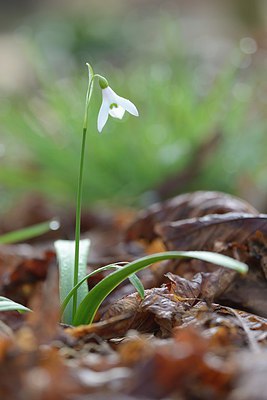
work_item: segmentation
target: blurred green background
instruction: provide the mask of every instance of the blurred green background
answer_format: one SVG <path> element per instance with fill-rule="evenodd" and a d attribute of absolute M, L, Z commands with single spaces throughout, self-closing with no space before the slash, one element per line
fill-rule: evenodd
<path fill-rule="evenodd" d="M 46 1 L 12 1 L 0 3 L 0 206 L 3 212 L 27 194 L 40 193 L 52 204 L 72 206 L 75 201 L 85 94 L 87 86 L 87 61 L 93 65 L 95 71 L 107 77 L 112 88 L 119 94 L 132 100 L 139 108 L 140 118 L 127 116 L 121 121 L 110 119 L 100 136 L 96 129 L 96 120 L 101 101 L 101 94 L 96 85 L 89 121 L 83 197 L 84 205 L 101 204 L 143 206 L 153 201 L 191 190 L 220 190 L 236 194 L 248 200 L 262 211 L 267 211 L 266 149 L 267 140 L 266 123 L 267 91 L 266 76 L 267 57 L 266 26 L 267 4 L 263 1 L 146 1 Z"/>

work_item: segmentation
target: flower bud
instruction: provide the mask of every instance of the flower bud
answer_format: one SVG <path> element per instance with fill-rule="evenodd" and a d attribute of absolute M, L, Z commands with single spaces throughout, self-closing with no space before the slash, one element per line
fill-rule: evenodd
<path fill-rule="evenodd" d="M 100 78 L 99 76 L 99 84 L 102 90 L 103 89 L 104 89 L 108 87 L 109 86 L 108 82 L 105 78 L 101 76 Z"/>

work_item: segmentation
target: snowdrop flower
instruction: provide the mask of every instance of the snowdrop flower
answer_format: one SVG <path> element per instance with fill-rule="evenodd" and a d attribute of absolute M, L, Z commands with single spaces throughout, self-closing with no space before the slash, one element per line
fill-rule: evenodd
<path fill-rule="evenodd" d="M 102 103 L 99 111 L 97 125 L 98 131 L 101 132 L 107 121 L 109 115 L 115 118 L 122 119 L 124 115 L 125 111 L 127 111 L 131 114 L 135 116 L 139 116 L 138 110 L 134 104 L 129 100 L 119 96 L 112 90 L 105 79 L 102 76 L 100 80 L 99 78 L 99 83 L 102 90 Z"/>

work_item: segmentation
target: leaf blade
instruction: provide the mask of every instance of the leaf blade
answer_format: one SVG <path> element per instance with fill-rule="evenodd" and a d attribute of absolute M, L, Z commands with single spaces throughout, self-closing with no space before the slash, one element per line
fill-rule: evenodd
<path fill-rule="evenodd" d="M 68 294 L 73 288 L 74 282 L 74 269 L 75 247 L 75 241 L 61 240 L 55 241 L 55 247 L 58 261 L 59 265 L 59 283 L 60 303 L 62 303 Z M 90 243 L 89 239 L 80 240 L 79 266 L 79 275 L 78 273 L 79 280 L 83 279 L 86 274 L 87 262 L 88 255 L 89 251 Z M 73 318 L 72 303 L 72 299 L 67 306 L 62 316 L 62 321 L 68 324 L 72 324 Z M 79 305 L 87 294 L 88 290 L 85 280 L 78 290 L 77 303 Z"/>
<path fill-rule="evenodd" d="M 59 224 L 58 221 L 54 221 L 52 220 L 53 221 L 42 222 L 44 223 L 37 224 L 21 229 L 11 232 L 9 232 L 5 234 L 0 236 L 0 244 L 10 244 L 23 241 L 23 240 L 30 239 L 34 237 L 39 236 L 50 231 L 51 230 L 55 230 L 59 228 Z"/>
<path fill-rule="evenodd" d="M 75 291 L 76 290 L 88 279 L 94 275 L 110 269 L 116 269 L 122 268 L 122 267 L 116 264 L 111 264 L 104 266 L 97 269 L 88 274 L 75 285 L 67 295 L 61 304 L 61 315 L 62 315 L 69 302 L 73 295 Z M 141 298 L 144 298 L 144 288 L 141 281 L 140 280 L 134 273 L 129 279 L 133 286 L 135 287 L 139 294 Z"/>
<path fill-rule="evenodd" d="M 144 287 L 141 281 L 136 274 L 131 274 L 128 279 L 135 288 L 142 300 L 144 299 Z"/>
<path fill-rule="evenodd" d="M 2 296 L 0 296 L 0 311 L 14 311 L 23 312 L 27 312 L 31 311 L 30 309 L 25 306 L 21 305 L 22 304 L 17 303 L 10 299 Z"/>
<path fill-rule="evenodd" d="M 92 322 L 99 307 L 106 296 L 125 279 L 130 275 L 139 271 L 155 262 L 169 259 L 186 258 L 195 258 L 204 261 L 211 262 L 224 267 L 233 269 L 240 273 L 245 274 L 248 269 L 247 265 L 241 262 L 220 254 L 203 251 L 189 251 L 187 252 L 177 251 L 171 252 L 164 252 L 141 258 L 130 263 L 123 268 L 116 271 L 105 278 L 94 287 L 87 295 L 81 303 L 74 318 L 74 325 L 87 324 Z"/>

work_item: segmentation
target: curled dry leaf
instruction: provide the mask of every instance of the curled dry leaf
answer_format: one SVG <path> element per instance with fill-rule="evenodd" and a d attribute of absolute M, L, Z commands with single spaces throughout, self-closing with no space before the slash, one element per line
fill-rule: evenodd
<path fill-rule="evenodd" d="M 161 337 L 171 337 L 173 328 L 191 325 L 198 325 L 205 334 L 213 337 L 214 343 L 230 344 L 234 341 L 242 347 L 247 346 L 250 340 L 246 331 L 256 331 L 255 340 L 260 343 L 266 343 L 266 320 L 245 312 L 238 312 L 226 307 L 204 302 L 203 299 L 214 297 L 214 289 L 209 286 L 211 273 L 200 273 L 194 276 L 192 280 L 188 280 L 168 272 L 167 276 L 171 283 L 160 288 L 155 288 L 145 291 L 145 297 L 143 302 L 136 293 L 125 297 L 112 304 L 104 315 L 102 321 L 91 325 L 68 329 L 67 332 L 73 336 L 79 338 L 94 333 L 106 339 L 114 337 L 120 337 L 126 335 L 129 329 L 134 329 L 144 333 L 154 333 Z"/>
<path fill-rule="evenodd" d="M 267 215 L 261 214 L 257 215 L 236 213 L 231 212 L 223 215 L 207 215 L 203 217 L 186 219 L 167 223 L 158 224 L 156 228 L 157 232 L 162 238 L 170 250 L 178 249 L 199 250 L 197 249 L 226 252 L 230 250 L 235 244 L 238 250 L 238 245 L 246 244 L 250 237 L 257 232 L 267 233 Z"/>
<path fill-rule="evenodd" d="M 243 276 L 224 270 L 219 273 L 215 270 L 209 281 L 219 290 L 214 294 L 214 299 L 223 303 L 245 309 L 263 316 L 267 316 L 266 306 L 267 290 L 266 268 L 267 246 L 267 216 L 262 214 L 255 216 L 248 214 L 229 213 L 224 215 L 210 215 L 205 217 L 189 219 L 161 225 L 158 229 L 169 250 L 180 250 L 186 248 L 193 250 L 199 249 L 220 252 L 241 260 L 249 265 L 249 271 L 247 275 Z M 185 263 L 178 265 L 176 262 L 176 268 L 171 269 L 177 273 L 183 273 Z M 202 262 L 201 269 L 211 271 L 210 267 L 206 267 Z M 198 263 L 189 263 L 192 265 L 201 265 Z M 216 281 L 216 275 L 220 279 Z"/>
<path fill-rule="evenodd" d="M 119 399 L 126 400 L 159 398 L 238 400 L 264 398 L 266 374 L 267 318 L 234 309 L 228 305 L 235 305 L 264 314 L 266 299 L 266 267 L 267 263 L 266 218 L 244 202 L 232 197 L 212 192 L 200 192 L 196 194 L 181 196 L 148 213 L 145 218 L 137 220 L 128 231 L 128 239 L 152 241 L 156 236 L 161 246 L 164 240 L 166 247 L 185 250 L 195 249 L 220 251 L 249 263 L 250 269 L 248 276 L 242 279 L 234 272 L 211 266 L 203 262 L 187 261 L 160 264 L 151 269 L 154 277 L 157 270 L 157 285 L 165 279 L 165 285 L 146 290 L 144 301 L 135 292 L 112 303 L 116 296 L 127 292 L 126 287 L 120 287 L 116 295 L 109 296 L 101 310 L 103 314 L 100 321 L 91 325 L 64 328 L 58 324 L 57 279 L 53 255 L 17 254 L 11 259 L 0 253 L 0 273 L 2 288 L 14 295 L 18 302 L 32 300 L 27 304 L 34 309 L 34 313 L 16 317 L 20 321 L 15 330 L 10 330 L 11 315 L 4 313 L 0 330 L 0 398 L 4 400 L 25 398 L 31 400 L 100 399 Z M 110 257 L 110 253 L 97 252 L 93 255 L 98 265 L 100 256 Z M 112 247 L 114 257 L 122 246 Z M 107 247 L 113 246 L 115 234 Z M 111 226 L 107 236 L 112 236 Z"/>
<path fill-rule="evenodd" d="M 216 272 L 208 273 L 202 272 L 195 274 L 191 280 L 186 279 L 178 275 L 173 274 L 169 272 L 165 276 L 172 282 L 171 289 L 175 294 L 185 300 L 187 299 L 189 305 L 195 304 L 196 300 L 203 299 L 210 304 L 214 299 L 218 295 L 225 290 L 225 287 L 229 286 L 229 281 L 232 282 L 234 271 L 227 271 L 229 274 L 225 274 L 221 268 L 214 271 Z"/>
<path fill-rule="evenodd" d="M 102 321 L 88 325 L 81 325 L 77 327 L 70 327 L 65 330 L 65 333 L 76 339 L 85 339 L 93 335 L 97 335 L 105 340 L 120 337 L 124 337 L 128 330 L 132 325 L 133 317 L 133 313 L 129 312 L 129 313 L 125 312 L 120 315 L 111 316 Z"/>
<path fill-rule="evenodd" d="M 142 301 L 136 292 L 117 301 L 109 307 L 108 311 L 104 314 L 101 321 L 91 325 L 80 326 L 75 328 L 70 328 L 65 331 L 76 338 L 95 333 L 103 338 L 120 337 L 125 335 L 129 329 L 135 329 L 141 332 L 159 332 L 161 336 L 170 336 L 172 327 L 180 323 L 179 316 L 189 307 L 175 294 L 170 292 L 170 288 L 166 286 L 162 287 L 145 290 L 145 299 Z"/>
<path fill-rule="evenodd" d="M 15 246 L 6 248 L 8 249 L 13 249 L 11 255 L 11 263 L 5 272 L 2 273 L 0 287 L 1 295 L 5 296 L 19 303 L 27 304 L 30 297 L 33 293 L 35 285 L 39 282 L 46 280 L 48 267 L 55 263 L 55 257 L 53 252 L 48 251 L 44 253 L 39 252 L 38 257 L 34 251 L 31 252 L 31 247 L 27 246 L 27 254 L 22 254 L 18 253 L 17 256 L 14 252 Z M 5 252 L 4 259 L 8 259 L 8 252 Z"/>
<path fill-rule="evenodd" d="M 207 291 L 212 295 L 205 298 L 247 310 L 267 317 L 266 305 L 267 291 L 267 215 L 260 214 L 249 204 L 232 196 L 214 192 L 196 192 L 191 194 L 182 195 L 162 204 L 156 204 L 143 213 L 132 225 L 126 233 L 126 241 L 143 239 L 149 242 L 157 237 L 163 242 L 168 250 L 207 250 L 222 253 L 238 259 L 249 265 L 249 272 L 245 278 L 233 272 L 222 269 L 219 273 L 217 267 L 211 266 L 203 262 L 192 260 L 172 261 L 153 269 L 159 284 L 164 282 L 163 276 L 168 271 L 181 275 L 187 278 L 191 278 L 197 273 L 202 271 L 211 272 L 205 284 L 211 288 Z"/>
<path fill-rule="evenodd" d="M 160 235 L 155 229 L 158 223 L 166 223 L 191 218 L 196 218 L 211 214 L 225 214 L 230 212 L 247 213 L 257 215 L 258 213 L 256 209 L 246 202 L 236 197 L 226 194 L 218 192 L 200 191 L 191 193 L 183 194 L 165 202 L 152 205 L 146 210 L 140 212 L 136 219 L 127 230 L 125 238 L 126 242 L 143 239 L 150 242 Z"/>

